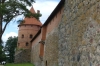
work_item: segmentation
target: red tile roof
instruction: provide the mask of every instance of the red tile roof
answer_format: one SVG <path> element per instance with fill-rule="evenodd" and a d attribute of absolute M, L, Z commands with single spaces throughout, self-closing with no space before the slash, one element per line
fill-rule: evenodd
<path fill-rule="evenodd" d="M 31 7 L 30 12 L 32 13 L 36 13 L 33 7 Z"/>
<path fill-rule="evenodd" d="M 23 21 L 25 21 L 22 25 L 28 24 L 28 25 L 32 24 L 30 25 L 37 25 L 42 26 L 42 23 L 34 17 L 29 18 L 27 17 L 23 19 L 25 20 Z M 35 13 L 36 13 L 33 7 L 31 7 L 30 12 Z"/>
<path fill-rule="evenodd" d="M 26 21 L 22 24 L 32 24 L 42 26 L 42 23 L 40 21 L 33 17 L 34 18 L 25 18 L 24 21 Z"/>

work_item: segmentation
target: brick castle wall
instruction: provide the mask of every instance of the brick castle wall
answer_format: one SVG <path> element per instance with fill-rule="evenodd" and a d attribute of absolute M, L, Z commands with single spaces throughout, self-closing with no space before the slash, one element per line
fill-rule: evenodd
<path fill-rule="evenodd" d="M 59 44 L 58 42 L 59 46 L 59 52 L 58 56 L 59 58 L 58 60 L 59 66 L 99 66 L 100 64 L 100 35 L 100 0 L 65 0 L 64 12 L 60 23 L 59 26 Z"/>
<path fill-rule="evenodd" d="M 32 49 L 31 55 L 32 59 L 31 57 L 31 63 L 35 64 L 35 66 L 41 66 L 39 65 L 44 66 L 57 66 L 58 64 L 58 37 L 59 39 L 58 32 L 58 27 L 63 11 L 63 7 L 54 17 L 49 23 L 49 24 L 42 27 L 41 32 L 38 36 L 32 43 L 32 47 L 31 51 Z M 39 43 L 42 39 L 45 43 L 43 44 Z"/>

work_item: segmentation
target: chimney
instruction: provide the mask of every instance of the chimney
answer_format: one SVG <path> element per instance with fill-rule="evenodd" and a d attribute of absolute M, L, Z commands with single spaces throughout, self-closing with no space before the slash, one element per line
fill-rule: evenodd
<path fill-rule="evenodd" d="M 37 10 L 37 13 L 40 14 L 40 10 Z"/>

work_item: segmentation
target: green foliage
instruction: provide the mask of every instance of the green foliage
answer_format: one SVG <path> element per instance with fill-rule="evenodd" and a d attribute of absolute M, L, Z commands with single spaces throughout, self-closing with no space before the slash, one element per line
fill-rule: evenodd
<path fill-rule="evenodd" d="M 0 62 L 1 62 L 6 60 L 6 56 L 3 50 L 3 47 L 1 42 L 0 47 Z"/>
<path fill-rule="evenodd" d="M 2 46 L 3 42 L 1 38 L 0 41 L 0 46 Z"/>
<path fill-rule="evenodd" d="M 6 22 L 10 22 L 13 18 L 19 15 L 24 14 L 26 18 L 27 17 L 31 17 L 30 16 L 37 18 L 38 20 L 41 15 L 42 14 L 34 14 L 29 11 L 26 7 L 26 6 L 30 6 L 33 4 L 31 3 L 35 1 L 33 0 L 8 0 L 4 2 L 5 3 L 0 4 L 0 15 L 3 15 L 3 17 L 2 21 Z"/>
<path fill-rule="evenodd" d="M 18 24 L 22 24 L 25 23 L 25 20 L 18 20 L 18 22 L 17 20 Z"/>
<path fill-rule="evenodd" d="M 16 37 L 9 37 L 6 43 L 5 47 L 5 51 L 7 54 L 7 61 L 11 63 L 14 62 L 14 58 L 15 50 L 17 46 L 17 42 L 18 38 Z"/>
<path fill-rule="evenodd" d="M 12 63 L 8 63 L 4 66 L 34 66 L 34 65 L 30 63 L 26 63 L 16 64 Z"/>
<path fill-rule="evenodd" d="M 5 3 L 0 3 L 0 15 L 3 15 L 3 17 L 2 21 L 7 22 L 11 21 L 14 17 L 19 15 L 24 14 L 26 15 L 27 14 L 31 12 L 25 7 L 27 6 L 31 6 L 33 4 L 31 3 L 35 1 L 33 0 L 7 0 L 5 1 L 3 2 Z"/>
<path fill-rule="evenodd" d="M 16 51 L 24 51 L 26 49 L 23 48 L 19 48 L 21 49 L 16 48 Z"/>
<path fill-rule="evenodd" d="M 39 13 L 34 14 L 32 13 L 28 13 L 23 15 L 25 15 L 25 16 L 30 18 L 34 17 L 39 20 L 39 16 L 40 17 L 43 15 Z"/>

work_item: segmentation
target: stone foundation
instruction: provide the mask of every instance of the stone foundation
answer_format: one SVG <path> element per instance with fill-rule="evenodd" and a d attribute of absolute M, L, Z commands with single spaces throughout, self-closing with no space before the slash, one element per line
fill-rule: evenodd
<path fill-rule="evenodd" d="M 20 50 L 16 52 L 15 57 L 15 63 L 23 63 L 30 62 L 31 57 L 30 54 L 30 50 L 28 49 L 24 49 L 26 50 Z"/>

